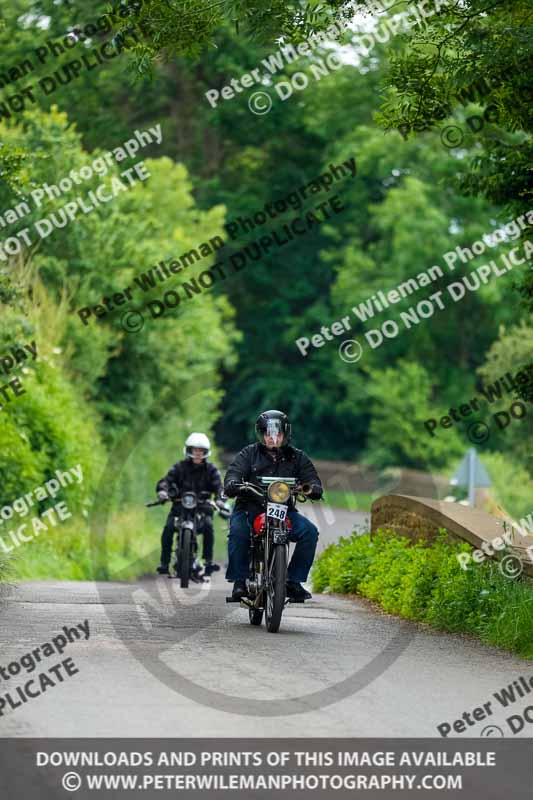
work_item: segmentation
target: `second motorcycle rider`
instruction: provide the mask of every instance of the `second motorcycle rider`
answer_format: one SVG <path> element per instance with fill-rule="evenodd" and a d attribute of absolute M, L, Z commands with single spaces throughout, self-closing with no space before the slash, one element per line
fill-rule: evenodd
<path fill-rule="evenodd" d="M 211 451 L 208 437 L 202 433 L 192 433 L 186 440 L 184 450 L 185 459 L 173 465 L 165 477 L 158 482 L 156 488 L 160 500 L 167 500 L 179 495 L 186 491 L 193 491 L 198 495 L 202 492 L 213 494 L 218 505 L 224 507 L 221 497 L 222 485 L 220 473 L 213 463 L 207 461 Z M 214 533 L 213 526 L 213 509 L 206 505 L 198 507 L 202 512 L 202 526 L 197 533 L 203 533 L 203 545 L 204 575 L 210 575 L 221 568 L 213 562 Z M 169 513 L 161 539 L 161 563 L 157 570 L 161 574 L 168 574 L 174 533 L 173 521 L 177 510 L 173 508 Z"/>

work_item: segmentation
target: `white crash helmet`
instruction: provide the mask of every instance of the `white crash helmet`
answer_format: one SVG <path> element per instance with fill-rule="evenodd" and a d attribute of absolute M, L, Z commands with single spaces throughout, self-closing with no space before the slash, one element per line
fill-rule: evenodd
<path fill-rule="evenodd" d="M 188 458 L 192 458 L 192 448 L 202 448 L 205 452 L 203 458 L 207 459 L 211 452 L 209 439 L 204 433 L 191 433 L 186 440 L 184 448 L 184 455 Z"/>

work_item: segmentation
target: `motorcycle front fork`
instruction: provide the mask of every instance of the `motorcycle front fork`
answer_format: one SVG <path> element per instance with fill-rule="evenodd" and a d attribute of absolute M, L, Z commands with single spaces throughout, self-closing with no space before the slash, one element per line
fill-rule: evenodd
<path fill-rule="evenodd" d="M 251 577 L 247 580 L 247 585 L 251 600 L 253 605 L 257 607 L 264 607 L 265 603 L 265 595 L 269 578 L 265 566 L 267 555 L 266 551 L 268 547 L 263 547 L 261 552 L 256 553 L 253 542 L 252 544 L 250 563 L 250 573 Z M 289 602 L 288 598 L 285 599 L 285 606 Z"/>
<path fill-rule="evenodd" d="M 197 553 L 198 555 L 198 542 L 196 536 L 194 536 L 191 543 L 191 549 L 189 570 L 191 574 L 196 570 L 200 570 L 201 566 L 198 560 Z M 179 529 L 176 531 L 175 544 L 175 555 L 174 568 L 177 573 L 179 567 L 178 562 L 178 554 L 181 549 L 181 537 L 182 533 Z"/>

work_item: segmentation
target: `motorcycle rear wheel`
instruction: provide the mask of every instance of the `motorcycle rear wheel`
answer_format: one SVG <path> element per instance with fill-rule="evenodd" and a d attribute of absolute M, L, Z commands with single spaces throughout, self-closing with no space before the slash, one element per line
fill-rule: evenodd
<path fill-rule="evenodd" d="M 270 579 L 266 591 L 265 623 L 268 632 L 274 633 L 278 632 L 285 602 L 287 571 L 287 547 L 284 545 L 277 545 L 274 549 L 269 577 Z"/>
<path fill-rule="evenodd" d="M 178 563 L 178 576 L 180 580 L 180 584 L 181 588 L 188 588 L 191 562 L 191 532 L 189 529 L 181 530 L 180 537 L 180 546 L 178 552 L 177 565 Z"/>

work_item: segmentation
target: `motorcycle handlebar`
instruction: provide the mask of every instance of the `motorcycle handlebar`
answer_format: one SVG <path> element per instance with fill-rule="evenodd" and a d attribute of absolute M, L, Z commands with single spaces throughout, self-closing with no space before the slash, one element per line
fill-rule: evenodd
<path fill-rule="evenodd" d="M 302 494 L 304 502 L 307 497 L 313 491 L 311 483 L 303 483 L 305 484 L 298 485 L 293 488 L 291 492 L 298 500 Z M 234 487 L 240 490 L 249 490 L 257 496 L 264 500 L 266 492 L 261 490 L 253 484 L 245 482 L 237 485 Z"/>
<path fill-rule="evenodd" d="M 167 500 L 159 500 L 152 502 L 145 503 L 145 507 L 155 507 L 163 505 L 169 502 L 176 502 L 180 500 L 179 496 L 169 497 Z M 216 502 L 210 499 L 206 499 L 202 498 L 199 505 L 208 505 L 214 510 L 220 512 L 225 510 L 223 509 L 221 510 L 216 503 Z"/>
<path fill-rule="evenodd" d="M 242 490 L 248 490 L 255 494 L 262 499 L 264 498 L 264 492 L 259 489 L 254 485 L 250 483 L 245 482 L 241 484 L 236 484 L 235 488 Z"/>

